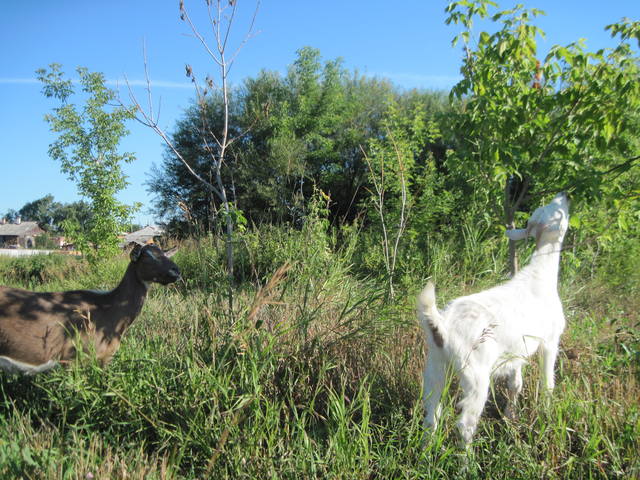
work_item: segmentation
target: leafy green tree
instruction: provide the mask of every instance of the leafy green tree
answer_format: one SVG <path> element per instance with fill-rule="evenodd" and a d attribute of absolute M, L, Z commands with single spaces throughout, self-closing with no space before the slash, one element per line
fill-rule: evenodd
<path fill-rule="evenodd" d="M 299 179 L 304 177 L 304 145 L 298 142 L 288 126 L 290 105 L 293 95 L 280 73 L 263 70 L 256 78 L 248 78 L 244 83 L 241 94 L 243 107 L 240 122 L 248 129 L 248 133 L 236 157 L 238 161 L 235 175 L 237 179 L 236 195 L 243 210 L 251 221 L 257 223 L 270 222 L 277 223 L 289 220 L 295 200 L 294 191 Z"/>
<path fill-rule="evenodd" d="M 52 212 L 56 206 L 53 195 L 49 194 L 41 198 L 25 204 L 18 212 L 20 216 L 23 220 L 34 221 L 38 222 L 39 226 L 45 230 L 49 230 L 52 224 Z"/>
<path fill-rule="evenodd" d="M 367 180 L 367 168 L 360 146 L 366 144 L 369 137 L 383 135 L 382 124 L 386 109 L 386 98 L 395 94 L 390 83 L 345 73 L 338 60 L 322 62 L 318 50 L 303 48 L 298 53 L 298 57 L 285 77 L 273 72 L 263 71 L 255 78 L 248 78 L 242 87 L 230 92 L 231 101 L 229 131 L 238 140 L 229 146 L 225 168 L 221 173 L 223 183 L 230 185 L 229 196 L 251 222 L 289 222 L 299 225 L 305 217 L 308 202 L 317 187 L 330 195 L 332 220 L 353 219 L 358 213 L 358 205 L 366 193 L 363 187 Z M 183 222 L 185 208 L 190 218 L 206 230 L 216 227 L 206 218 L 221 209 L 219 199 L 203 190 L 173 150 L 168 150 L 161 166 L 153 171 L 149 189 L 159 195 L 156 204 L 159 213 L 178 220 L 172 224 L 186 228 L 189 222 Z M 219 95 L 209 95 L 207 99 L 206 118 L 207 132 L 202 129 L 202 106 L 192 106 L 178 123 L 171 139 L 179 153 L 193 170 L 202 178 L 211 178 L 210 162 L 202 138 L 213 141 L 209 134 L 219 136 L 223 125 L 223 111 Z"/>
<path fill-rule="evenodd" d="M 21 217 L 23 220 L 34 221 L 38 223 L 40 227 L 47 231 L 58 234 L 63 232 L 63 226 L 64 221 L 72 221 L 78 223 L 83 230 L 87 227 L 89 220 L 92 216 L 92 213 L 89 204 L 83 201 L 72 202 L 67 204 L 55 201 L 53 195 L 48 194 L 43 197 L 27 203 L 18 210 L 10 210 L 2 217 L 10 221 L 15 221 L 16 217 Z"/>
<path fill-rule="evenodd" d="M 489 17 L 489 8 L 497 5 L 489 0 L 461 0 L 449 4 L 447 23 L 460 24 L 464 29 L 453 41 L 463 41 L 465 54 L 461 70 L 463 78 L 452 90 L 451 96 L 465 104 L 453 123 L 458 136 L 455 153 L 447 162 L 453 174 L 468 178 L 468 194 L 484 209 L 501 208 L 506 226 L 513 226 L 516 213 L 530 202 L 548 193 L 568 188 L 577 198 L 594 198 L 607 190 L 606 183 L 611 177 L 631 168 L 638 158 L 637 147 L 630 143 L 624 132 L 638 133 L 637 113 L 640 106 L 640 89 L 638 60 L 630 43 L 632 39 L 640 39 L 640 22 L 625 21 L 606 27 L 620 41 L 616 48 L 588 52 L 581 40 L 566 46 L 554 46 L 544 58 L 539 59 L 536 40 L 544 33 L 531 22 L 542 11 L 520 7 L 495 13 L 490 19 L 499 26 L 495 33 L 482 32 L 473 36 L 474 19 Z M 515 248 L 511 243 L 511 269 L 517 270 Z"/>
<path fill-rule="evenodd" d="M 81 200 L 76 202 L 64 203 L 54 202 L 51 212 L 50 211 L 52 229 L 57 233 L 64 233 L 64 228 L 65 222 L 78 226 L 80 231 L 87 232 L 91 224 L 94 213 L 89 203 Z"/>
<path fill-rule="evenodd" d="M 174 233 L 202 233 L 208 231 L 223 231 L 225 222 L 221 197 L 212 190 L 203 187 L 199 177 L 209 182 L 216 183 L 210 150 L 207 146 L 215 143 L 215 138 L 220 136 L 223 126 L 223 102 L 220 95 L 212 94 L 198 103 L 189 107 L 182 118 L 177 122 L 174 132 L 170 136 L 171 146 L 166 146 L 163 160 L 160 166 L 154 165 L 148 183 L 148 189 L 155 197 L 154 208 L 158 216 L 167 219 L 170 231 Z M 237 158 L 235 146 L 231 145 L 224 169 L 220 171 L 221 182 L 225 185 L 234 185 Z M 229 134 L 236 136 L 238 123 L 234 108 L 230 108 Z M 237 189 L 231 189 L 231 201 L 237 202 Z M 234 107 L 238 102 L 232 101 L 229 106 Z M 228 98 L 234 98 L 231 91 Z M 243 182 L 238 182 L 241 189 Z M 192 171 L 198 176 L 193 176 Z"/>
<path fill-rule="evenodd" d="M 9 222 L 14 222 L 19 215 L 19 212 L 14 209 L 8 209 L 4 215 L 1 217 L 5 220 Z"/>
<path fill-rule="evenodd" d="M 118 153 L 120 139 L 128 133 L 124 123 L 134 117 L 132 109 L 114 105 L 117 99 L 116 92 L 106 87 L 103 74 L 88 71 L 84 66 L 76 69 L 84 99 L 84 105 L 79 107 L 69 101 L 76 93 L 73 80 L 65 79 L 60 65 L 54 63 L 47 69 L 40 69 L 36 72 L 39 80 L 44 84 L 43 93 L 46 97 L 56 99 L 62 104 L 44 117 L 53 132 L 60 135 L 49 147 L 49 155 L 61 164 L 61 168 L 77 185 L 79 194 L 88 199 L 92 215 L 83 229 L 77 220 L 67 219 L 63 223 L 65 233 L 93 263 L 117 253 L 118 247 L 118 233 L 137 206 L 123 205 L 116 197 L 117 193 L 126 187 L 127 183 L 121 164 L 135 160 L 133 153 Z"/>
<path fill-rule="evenodd" d="M 336 180 L 344 182 L 343 154 L 346 149 L 340 143 L 359 126 L 354 122 L 347 128 L 348 118 L 354 119 L 348 110 L 358 92 L 353 88 L 339 60 L 322 62 L 318 50 L 306 47 L 297 51 L 297 57 L 284 78 L 276 73 L 263 71 L 256 79 L 247 80 L 242 94 L 244 98 L 243 122 L 249 133 L 243 147 L 236 175 L 243 180 L 237 184 L 249 186 L 247 197 L 240 201 L 249 217 L 255 221 L 291 221 L 298 224 L 305 215 L 306 204 L 317 187 L 331 195 L 333 208 L 343 204 L 341 197 L 354 192 L 335 187 Z M 356 182 L 360 177 L 356 174 L 349 177 Z M 357 145 L 352 143 L 353 150 L 357 151 Z"/>

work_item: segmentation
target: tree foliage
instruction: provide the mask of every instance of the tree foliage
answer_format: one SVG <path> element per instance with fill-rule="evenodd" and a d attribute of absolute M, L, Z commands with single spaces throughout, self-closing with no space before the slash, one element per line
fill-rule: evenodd
<path fill-rule="evenodd" d="M 478 35 L 475 49 L 471 45 L 473 16 L 488 17 L 487 6 L 494 2 L 454 2 L 448 8 L 450 15 L 448 22 L 461 23 L 466 29 L 453 41 L 464 40 L 466 53 L 462 69 L 464 77 L 452 90 L 452 96 L 465 101 L 465 107 L 456 120 L 456 130 L 462 133 L 457 146 L 464 168 L 485 179 L 485 183 L 495 189 L 505 189 L 515 178 L 523 184 L 519 192 L 521 198 L 512 198 L 506 207 L 516 209 L 527 196 L 568 188 L 581 197 L 590 197 L 597 193 L 612 167 L 628 168 L 633 164 L 611 165 L 615 158 L 633 157 L 638 152 L 622 133 L 631 131 L 637 134 L 637 117 L 640 100 L 638 60 L 628 42 L 629 34 L 621 35 L 620 45 L 613 49 L 587 52 L 582 40 L 566 46 L 553 46 L 542 61 L 538 60 L 536 39 L 545 34 L 530 21 L 542 12 L 521 7 L 496 13 L 490 18 L 501 26 L 493 35 L 483 31 Z M 618 35 L 620 25 L 613 25 L 606 28 Z"/>
<path fill-rule="evenodd" d="M 65 221 L 69 221 L 77 223 L 83 231 L 87 226 L 92 216 L 92 213 L 88 203 L 81 201 L 66 203 L 57 202 L 51 194 L 44 195 L 44 197 L 28 202 L 12 214 L 9 212 L 5 217 L 12 221 L 18 216 L 23 220 L 34 221 L 38 223 L 40 227 L 47 231 L 54 233 L 63 233 L 64 230 L 63 225 Z"/>
<path fill-rule="evenodd" d="M 638 157 L 637 142 L 629 140 L 638 136 L 638 114 L 640 106 L 640 90 L 638 58 L 629 41 L 640 34 L 639 23 L 626 21 L 606 27 L 619 39 L 618 47 L 589 52 L 582 40 L 563 46 L 553 46 L 542 59 L 537 48 L 537 39 L 545 34 L 532 21 L 543 12 L 521 6 L 493 14 L 490 18 L 498 27 L 494 33 L 482 31 L 474 35 L 474 20 L 488 18 L 494 2 L 487 0 L 470 1 L 462 0 L 449 4 L 447 23 L 460 24 L 464 29 L 454 40 L 454 44 L 462 40 L 465 53 L 461 70 L 463 78 L 451 91 L 452 98 L 464 103 L 464 107 L 453 120 L 453 128 L 457 135 L 454 155 L 448 164 L 474 181 L 469 193 L 486 208 L 502 205 L 506 225 L 513 225 L 515 214 L 530 201 L 550 192 L 570 190 L 576 199 L 593 199 L 610 190 L 607 185 L 613 174 L 620 174 L 633 166 Z"/>
<path fill-rule="evenodd" d="M 117 193 L 126 187 L 127 183 L 121 164 L 135 160 L 133 153 L 118 153 L 120 139 L 128 134 L 125 122 L 133 118 L 133 109 L 116 105 L 116 92 L 106 87 L 103 74 L 89 71 L 83 67 L 76 68 L 82 93 L 77 93 L 73 81 L 65 78 L 60 65 L 54 63 L 47 69 L 40 69 L 36 72 L 39 80 L 43 83 L 43 95 L 60 101 L 60 106 L 54 108 L 52 113 L 44 116 L 52 131 L 59 136 L 49 147 L 49 155 L 61 164 L 62 171 L 67 174 L 70 180 L 75 181 L 80 195 L 88 200 L 92 213 L 84 229 L 75 219 L 67 219 L 63 223 L 65 233 L 87 257 L 92 262 L 113 255 L 118 250 L 118 235 L 122 226 L 137 207 L 124 205 L 116 199 Z M 74 95 L 79 95 L 83 103 L 81 107 L 69 102 Z"/>
<path fill-rule="evenodd" d="M 407 112 L 422 108 L 432 117 L 436 110 L 446 109 L 446 96 L 435 93 L 400 92 L 388 82 L 347 72 L 338 60 L 322 61 L 319 51 L 308 47 L 299 50 L 297 59 L 290 67 L 286 76 L 264 70 L 255 78 L 248 78 L 242 86 L 233 92 L 235 108 L 231 110 L 231 124 L 240 132 L 245 132 L 241 139 L 230 147 L 223 179 L 231 188 L 230 197 L 248 220 L 255 223 L 272 222 L 300 225 L 307 213 L 307 204 L 317 188 L 330 196 L 330 216 L 332 223 L 348 222 L 362 215 L 362 207 L 371 181 L 363 149 L 373 139 L 386 138 L 391 105 L 395 104 L 400 116 Z M 173 218 L 176 225 L 186 228 L 184 210 L 188 210 L 189 218 L 208 229 L 215 226 L 208 223 L 207 215 L 219 210 L 219 202 L 188 179 L 188 172 L 171 150 L 167 150 L 162 166 L 154 168 L 149 190 L 158 194 L 158 213 Z M 199 110 L 193 108 L 177 123 L 172 139 L 191 166 L 203 176 L 208 175 L 206 155 L 202 148 Z M 208 98 L 207 114 L 214 133 L 221 127 L 219 98 L 213 95 Z M 425 151 L 434 146 L 429 138 L 417 140 Z"/>

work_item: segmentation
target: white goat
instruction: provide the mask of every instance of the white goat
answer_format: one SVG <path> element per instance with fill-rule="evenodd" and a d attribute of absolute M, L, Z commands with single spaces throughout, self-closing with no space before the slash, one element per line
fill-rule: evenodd
<path fill-rule="evenodd" d="M 508 377 L 508 399 L 507 415 L 511 416 L 518 396 L 522 388 L 521 368 L 527 358 L 541 347 L 543 357 L 542 386 L 550 391 L 554 386 L 554 367 L 560 338 L 565 326 L 565 320 L 557 289 L 558 268 L 562 242 L 568 227 L 568 200 L 565 193 L 560 193 L 548 205 L 535 209 L 528 222 L 527 229 L 507 230 L 506 235 L 514 241 L 531 236 L 536 239 L 536 247 L 529 264 L 506 283 L 473 295 L 458 298 L 451 302 L 441 314 L 436 307 L 434 283 L 429 282 L 419 296 L 417 304 L 418 315 L 426 332 L 428 355 L 424 376 L 425 428 L 435 428 L 441 412 L 440 400 L 445 383 L 446 372 L 450 367 L 459 376 L 462 398 L 458 405 L 461 415 L 457 424 L 464 445 L 470 444 L 488 395 L 491 377 Z"/>

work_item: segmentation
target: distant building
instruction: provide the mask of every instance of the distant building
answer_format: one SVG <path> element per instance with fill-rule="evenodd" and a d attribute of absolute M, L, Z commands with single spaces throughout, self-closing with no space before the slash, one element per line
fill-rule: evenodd
<path fill-rule="evenodd" d="M 135 243 L 143 245 L 149 243 L 157 242 L 164 233 L 164 228 L 152 225 L 149 225 L 139 230 L 131 233 L 126 234 L 124 237 L 123 247 L 125 247 Z"/>
<path fill-rule="evenodd" d="M 14 223 L 9 223 L 4 219 L 0 219 L 0 247 L 11 247 L 15 248 L 19 247 L 26 248 L 34 248 L 36 243 L 35 242 L 36 237 L 46 233 L 38 226 L 37 222 L 32 222 L 28 221 L 22 222 L 19 216 Z"/>
<path fill-rule="evenodd" d="M 52 236 L 51 239 L 52 244 L 55 244 L 56 248 L 63 249 L 72 249 L 73 245 L 73 244 L 67 242 L 67 239 L 63 236 Z"/>

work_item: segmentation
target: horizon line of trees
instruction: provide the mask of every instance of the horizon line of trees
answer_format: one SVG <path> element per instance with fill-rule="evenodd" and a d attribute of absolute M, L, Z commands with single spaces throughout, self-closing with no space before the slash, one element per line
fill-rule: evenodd
<path fill-rule="evenodd" d="M 30 221 L 37 222 L 39 227 L 48 233 L 59 235 L 64 235 L 64 221 L 70 221 L 77 222 L 81 230 L 85 229 L 94 215 L 87 201 L 81 200 L 66 203 L 55 201 L 53 194 L 47 194 L 42 197 L 26 203 L 20 208 L 16 210 L 11 208 L 0 215 L 0 219 L 4 219 L 8 222 L 12 223 L 16 222 L 19 217 L 21 221 Z M 134 223 L 130 223 L 129 226 L 131 230 L 139 229 L 140 226 Z"/>
<path fill-rule="evenodd" d="M 345 70 L 340 59 L 323 62 L 319 50 L 304 46 L 286 76 L 265 70 L 232 91 L 230 128 L 237 140 L 229 149 L 223 176 L 232 202 L 242 216 L 241 221 L 254 224 L 283 222 L 299 227 L 306 214 L 307 204 L 316 190 L 322 190 L 330 199 L 329 214 L 332 224 L 348 223 L 362 216 L 362 204 L 369 198 L 371 166 L 367 159 L 377 141 L 385 141 L 392 134 L 412 144 L 417 176 L 443 168 L 450 141 L 438 128 L 442 118 L 455 109 L 449 104 L 447 91 L 403 91 L 387 80 L 363 76 Z M 149 193 L 155 194 L 154 213 L 165 220 L 174 233 L 189 234 L 194 224 L 203 231 L 216 230 L 221 202 L 202 187 L 169 147 L 161 163 L 153 166 L 147 186 Z M 211 179 L 208 145 L 212 144 L 214 135 L 222 129 L 222 100 L 215 92 L 209 92 L 205 104 L 193 103 L 177 123 L 171 140 L 193 170 L 203 177 Z"/>
<path fill-rule="evenodd" d="M 42 197 L 26 203 L 20 209 L 8 209 L 4 214 L 0 214 L 0 218 L 4 218 L 7 222 L 14 222 L 19 218 L 23 221 L 32 221 L 37 222 L 42 229 L 48 232 L 59 233 L 63 233 L 63 222 L 66 220 L 72 220 L 77 221 L 79 225 L 84 226 L 88 222 L 92 215 L 88 203 L 82 200 L 67 203 L 55 201 L 53 194 L 47 194 Z"/>
<path fill-rule="evenodd" d="M 320 52 L 310 46 L 298 50 L 298 57 L 284 76 L 266 69 L 233 90 L 229 126 L 237 140 L 230 148 L 222 175 L 240 223 L 301 225 L 307 212 L 307 205 L 317 189 L 329 197 L 329 219 L 333 226 L 364 219 L 376 225 L 372 206 L 381 193 L 390 209 L 399 209 L 402 201 L 420 214 L 420 230 L 438 230 L 448 234 L 451 224 L 464 222 L 465 216 L 489 226 L 502 217 L 505 225 L 538 204 L 543 196 L 568 188 L 578 200 L 632 201 L 640 181 L 634 167 L 636 164 L 640 136 L 640 113 L 634 107 L 625 111 L 624 103 L 640 101 L 638 88 L 613 105 L 605 101 L 613 96 L 611 86 L 597 99 L 596 90 L 606 84 L 601 78 L 595 85 L 586 85 L 595 70 L 603 67 L 569 66 L 563 75 L 580 75 L 574 86 L 557 74 L 542 74 L 534 50 L 527 53 L 515 66 L 501 64 L 501 58 L 510 53 L 496 37 L 491 67 L 486 67 L 488 52 L 476 52 L 475 64 L 483 62 L 482 69 L 497 68 L 496 72 L 483 72 L 484 77 L 460 82 L 451 92 L 399 88 L 387 80 L 363 76 L 343 68 L 341 59 L 323 61 Z M 153 164 L 147 191 L 155 195 L 154 212 L 176 236 L 217 230 L 221 225 L 220 200 L 203 188 L 169 147 L 160 165 Z M 178 120 L 171 137 L 175 146 L 196 173 L 211 180 L 209 144 L 223 126 L 222 101 L 212 90 L 204 103 L 193 103 Z M 639 71 L 628 52 L 616 71 L 609 64 L 611 83 L 624 76 L 627 82 Z M 526 70 L 518 73 L 523 78 L 507 87 L 499 82 L 496 85 L 472 85 L 492 75 L 514 76 L 503 71 L 508 68 Z M 574 105 L 579 94 L 591 94 L 594 96 L 582 111 Z M 563 50 L 561 62 L 582 61 L 579 49 L 570 54 Z M 551 72 L 560 62 L 550 62 L 561 54 L 553 50 L 546 68 Z M 598 126 L 599 116 L 614 118 L 610 125 Z M 375 192 L 376 181 L 385 180 L 384 192 Z M 583 115 L 587 129 L 569 117 Z M 470 75 L 479 75 L 479 66 L 469 64 Z M 527 39 L 520 39 L 509 48 L 520 49 Z M 401 199 L 402 182 L 411 198 Z M 510 206 L 513 210 L 507 220 L 502 211 Z M 600 52 L 600 61 L 612 62 Z M 495 99 L 486 90 L 493 87 Z"/>

